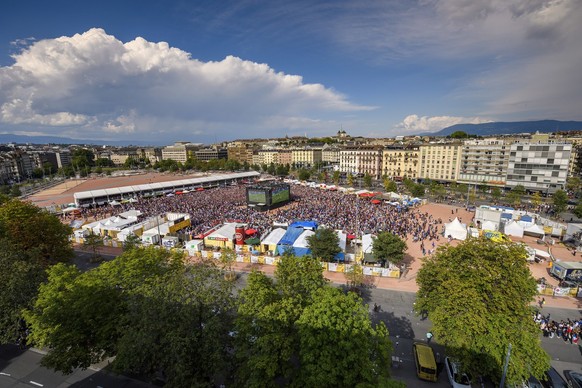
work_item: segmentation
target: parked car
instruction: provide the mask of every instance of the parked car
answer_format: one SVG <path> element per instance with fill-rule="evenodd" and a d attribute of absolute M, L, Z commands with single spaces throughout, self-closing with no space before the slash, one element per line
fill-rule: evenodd
<path fill-rule="evenodd" d="M 445 361 L 445 367 L 450 384 L 454 388 L 471 388 L 471 377 L 467 374 L 461 372 L 460 363 L 453 360 L 446 356 Z"/>
<path fill-rule="evenodd" d="M 566 379 L 572 388 L 582 388 L 582 373 L 566 370 L 568 371 L 564 371 L 564 376 L 565 374 Z"/>
<path fill-rule="evenodd" d="M 566 382 L 558 372 L 552 367 L 544 374 L 545 375 L 541 381 L 531 376 L 528 380 L 518 387 L 521 388 L 570 388 Z"/>

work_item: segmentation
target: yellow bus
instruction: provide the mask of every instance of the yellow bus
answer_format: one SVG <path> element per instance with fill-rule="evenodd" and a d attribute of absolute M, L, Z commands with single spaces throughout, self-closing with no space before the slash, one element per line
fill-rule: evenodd
<path fill-rule="evenodd" d="M 413 354 L 415 361 L 416 366 L 416 370 L 418 378 L 429 381 L 436 382 L 437 380 L 437 368 L 435 356 L 433 351 L 431 347 L 425 344 L 421 343 L 413 343 Z"/>

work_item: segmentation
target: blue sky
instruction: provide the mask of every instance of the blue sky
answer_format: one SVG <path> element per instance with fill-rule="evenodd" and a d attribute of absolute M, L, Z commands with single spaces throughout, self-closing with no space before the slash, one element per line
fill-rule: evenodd
<path fill-rule="evenodd" d="M 342 128 L 352 135 L 384 137 L 437 131 L 455 123 L 547 119 L 582 120 L 582 3 L 578 0 L 485 0 L 283 1 L 45 1 L 9 0 L 0 4 L 0 133 L 65 136 L 80 139 L 129 140 L 168 143 L 179 140 L 208 143 L 243 138 L 295 135 L 327 136 Z"/>

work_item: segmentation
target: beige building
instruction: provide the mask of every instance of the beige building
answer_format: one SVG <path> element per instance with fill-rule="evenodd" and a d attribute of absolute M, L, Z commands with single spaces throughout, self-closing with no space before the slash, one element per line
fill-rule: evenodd
<path fill-rule="evenodd" d="M 292 154 L 292 150 L 282 149 L 278 151 L 278 163 L 282 165 L 290 165 L 293 163 Z"/>
<path fill-rule="evenodd" d="M 110 154 L 110 159 L 116 166 L 120 166 L 124 164 L 128 158 L 131 158 L 135 160 L 139 158 L 138 152 L 134 149 L 130 149 L 132 150 L 122 150 L 112 151 Z"/>
<path fill-rule="evenodd" d="M 416 180 L 418 177 L 420 166 L 419 160 L 420 154 L 418 147 L 412 147 L 410 148 L 392 148 L 384 149 L 382 153 L 382 175 L 394 180 L 399 181 L 406 179 L 411 179 Z"/>
<path fill-rule="evenodd" d="M 297 166 L 304 167 L 310 167 L 322 161 L 322 148 L 313 148 L 306 146 L 307 147 L 295 148 L 291 149 L 292 159 L 292 163 Z"/>
<path fill-rule="evenodd" d="M 167 146 L 162 149 L 162 160 L 168 160 L 170 159 L 179 162 L 184 163 L 190 158 L 195 158 L 195 151 L 201 147 L 197 144 L 193 144 L 188 142 L 177 142 L 171 146 Z"/>
<path fill-rule="evenodd" d="M 265 164 L 269 165 L 272 163 L 277 164 L 279 163 L 278 152 L 275 150 L 262 150 L 257 152 L 260 156 L 261 161 L 262 160 L 261 164 Z"/>
<path fill-rule="evenodd" d="M 378 179 L 381 177 L 382 169 L 382 165 L 381 161 L 382 157 L 382 147 L 366 146 L 361 146 L 359 147 L 351 147 L 341 150 L 340 149 L 339 162 L 339 171 L 352 174 L 370 174 L 374 179 Z"/>
<path fill-rule="evenodd" d="M 162 151 L 160 148 L 154 147 L 151 147 L 147 148 L 138 148 L 137 151 L 138 154 L 141 158 L 149 160 L 151 164 L 153 164 L 162 160 Z"/>
<path fill-rule="evenodd" d="M 253 148 L 245 144 L 237 144 L 235 145 L 229 145 L 227 149 L 227 154 L 228 160 L 233 160 L 237 161 L 242 164 L 246 163 L 253 164 Z"/>
<path fill-rule="evenodd" d="M 339 160 L 340 148 L 336 146 L 332 146 L 328 144 L 327 144 L 323 146 L 322 151 L 322 161 L 329 164 L 338 164 Z"/>
<path fill-rule="evenodd" d="M 439 181 L 457 181 L 458 179 L 460 166 L 462 147 L 461 143 L 442 143 L 438 144 L 433 144 L 421 145 L 419 148 L 420 158 L 419 179 L 429 179 Z"/>

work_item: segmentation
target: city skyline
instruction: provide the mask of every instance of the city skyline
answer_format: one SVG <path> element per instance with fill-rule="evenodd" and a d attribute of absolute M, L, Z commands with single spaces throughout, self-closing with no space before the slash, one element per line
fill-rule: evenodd
<path fill-rule="evenodd" d="M 180 140 L 208 143 L 244 138 L 264 138 L 302 135 L 327 136 L 342 128 L 354 136 L 380 137 L 435 132 L 452 124 L 547 119 L 582 120 L 579 102 L 582 96 L 582 76 L 578 70 L 582 65 L 582 7 L 578 1 L 429 0 L 425 1 L 353 2 L 193 2 L 106 2 L 72 5 L 63 1 L 47 3 L 36 1 L 14 2 L 0 6 L 0 42 L 0 132 L 27 135 L 61 136 L 81 139 L 154 141 L 164 139 L 165 144 Z"/>

